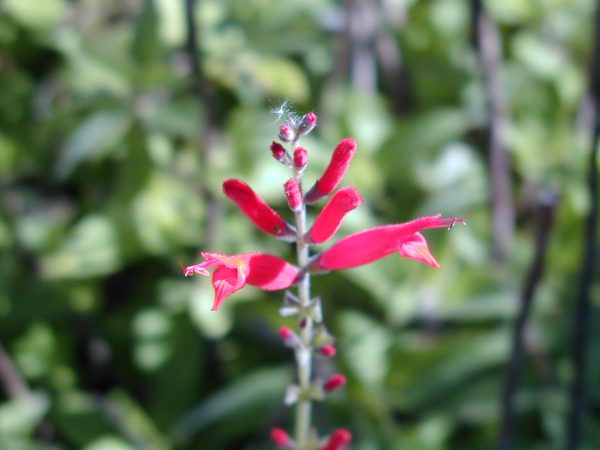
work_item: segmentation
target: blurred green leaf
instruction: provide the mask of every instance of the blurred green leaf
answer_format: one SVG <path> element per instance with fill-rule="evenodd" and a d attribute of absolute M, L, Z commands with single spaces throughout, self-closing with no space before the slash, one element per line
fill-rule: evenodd
<path fill-rule="evenodd" d="M 61 156 L 56 163 L 56 171 L 58 176 L 62 178 L 68 177 L 76 167 L 84 161 L 95 158 L 96 159 L 104 155 L 116 145 L 121 142 L 130 125 L 130 121 L 127 115 L 120 111 L 104 112 L 96 113 L 82 122 L 70 137 L 65 147 Z"/>

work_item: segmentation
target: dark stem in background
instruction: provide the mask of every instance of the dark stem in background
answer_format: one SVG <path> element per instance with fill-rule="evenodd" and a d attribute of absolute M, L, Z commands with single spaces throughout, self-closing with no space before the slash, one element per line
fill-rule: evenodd
<path fill-rule="evenodd" d="M 506 365 L 501 396 L 501 423 L 498 450 L 508 450 L 514 448 L 515 428 L 515 398 L 517 393 L 525 344 L 525 333 L 537 286 L 542 278 L 545 265 L 545 256 L 558 202 L 558 197 L 554 192 L 543 189 L 538 192 L 535 206 L 536 222 L 535 230 L 536 238 L 535 254 L 530 266 L 520 298 L 520 309 L 515 321 L 512 336 L 512 349 Z"/>
<path fill-rule="evenodd" d="M 501 60 L 502 56 L 501 41 L 498 29 L 488 16 L 480 0 L 471 0 L 473 41 L 478 55 L 485 84 L 489 114 L 488 141 L 489 165 L 491 189 L 491 198 L 494 258 L 501 263 L 506 263 L 509 255 L 514 223 L 514 210 L 510 187 L 510 170 L 505 138 L 508 121 L 507 106 L 501 80 Z"/>
<path fill-rule="evenodd" d="M 589 72 L 590 88 L 585 100 L 589 107 L 591 131 L 592 137 L 588 171 L 588 188 L 590 199 L 590 208 L 585 227 L 585 232 L 583 245 L 584 255 L 582 263 L 580 283 L 576 303 L 573 329 L 573 351 L 574 377 L 571 388 L 571 405 L 568 418 L 566 450 L 575 450 L 580 447 L 581 439 L 581 422 L 585 406 L 586 384 L 586 375 L 589 341 L 589 331 L 592 310 L 591 305 L 591 291 L 597 259 L 597 241 L 596 237 L 598 218 L 598 171 L 597 166 L 598 150 L 600 140 L 600 0 L 596 7 L 594 34 L 593 54 Z"/>
<path fill-rule="evenodd" d="M 211 156 L 218 136 L 220 118 L 216 102 L 212 94 L 210 85 L 205 78 L 202 72 L 201 65 L 202 55 L 198 43 L 198 26 L 195 19 L 196 0 L 183 0 L 185 5 L 186 37 L 186 44 L 185 48 L 189 66 L 192 89 L 201 111 L 205 113 L 205 121 L 199 128 L 198 144 L 200 149 L 201 165 L 201 171 L 198 188 L 202 199 L 204 200 L 205 210 L 203 229 L 203 242 L 215 245 L 218 238 L 218 230 L 221 214 L 221 208 L 205 181 L 210 173 L 212 160 Z"/>
<path fill-rule="evenodd" d="M 29 395 L 30 393 L 29 388 L 17 370 L 7 352 L 0 342 L 0 381 L 8 397 L 13 399 Z"/>
<path fill-rule="evenodd" d="M 376 0 L 344 0 L 343 9 L 338 13 L 344 17 L 324 25 L 339 36 L 335 44 L 333 65 L 328 85 L 336 84 L 347 78 L 355 90 L 372 94 L 376 91 L 380 74 L 396 113 L 406 113 L 414 109 L 415 101 L 410 84 L 410 80 L 403 63 L 401 50 L 391 29 L 403 27 L 406 15 L 405 5 L 385 5 Z M 326 105 L 321 109 L 326 111 Z"/>

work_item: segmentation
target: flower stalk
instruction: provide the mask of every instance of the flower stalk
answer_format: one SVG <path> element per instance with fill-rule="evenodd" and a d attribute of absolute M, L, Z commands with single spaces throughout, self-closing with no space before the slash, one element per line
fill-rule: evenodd
<path fill-rule="evenodd" d="M 304 237 L 307 231 L 306 218 L 306 204 L 303 197 L 300 206 L 294 211 L 296 227 L 296 247 L 297 265 L 300 269 L 302 274 L 298 286 L 300 336 L 302 344 L 295 349 L 297 366 L 297 375 L 301 393 L 296 406 L 296 412 L 295 433 L 298 450 L 308 450 L 308 445 L 310 434 L 312 406 L 312 401 L 308 393 L 310 389 L 312 370 L 312 361 L 313 351 L 312 347 L 313 329 L 313 320 L 308 312 L 311 300 L 310 293 L 310 274 L 308 270 L 309 256 L 309 249 Z M 294 178 L 302 195 L 302 171 L 297 169 L 294 172 Z"/>

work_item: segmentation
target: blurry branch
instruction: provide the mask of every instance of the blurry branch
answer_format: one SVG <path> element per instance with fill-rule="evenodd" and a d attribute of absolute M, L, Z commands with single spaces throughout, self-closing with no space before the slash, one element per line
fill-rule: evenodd
<path fill-rule="evenodd" d="M 600 140 L 600 0 L 596 7 L 594 34 L 593 53 L 589 71 L 590 86 L 585 101 L 589 108 L 591 131 L 591 149 L 589 157 L 588 188 L 590 200 L 590 208 L 586 223 L 583 246 L 584 250 L 581 272 L 580 284 L 576 302 L 572 347 L 573 351 L 574 377 L 571 388 L 571 405 L 568 418 L 566 450 L 575 450 L 580 447 L 581 435 L 581 421 L 585 406 L 584 401 L 586 393 L 586 371 L 588 363 L 589 331 L 592 310 L 591 305 L 591 292 L 596 264 L 598 243 L 596 238 L 598 219 L 598 172 L 597 165 Z"/>
<path fill-rule="evenodd" d="M 17 370 L 7 352 L 0 342 L 0 382 L 3 386 L 5 393 L 11 398 L 17 398 L 29 395 L 31 391 Z"/>
<path fill-rule="evenodd" d="M 372 94 L 377 91 L 378 77 L 378 66 L 389 91 L 389 95 L 398 113 L 412 109 L 414 99 L 411 94 L 406 71 L 402 63 L 402 54 L 390 27 L 399 27 L 403 25 L 405 15 L 404 6 L 398 6 L 390 2 L 374 0 L 344 0 L 343 18 L 336 22 L 344 24 L 336 30 L 340 36 L 334 55 L 333 69 L 329 82 L 334 84 L 347 77 L 355 90 Z"/>
<path fill-rule="evenodd" d="M 350 67 L 351 81 L 355 89 L 372 94 L 377 91 L 377 75 L 376 56 L 374 46 L 375 39 L 378 31 L 380 21 L 378 7 L 377 3 L 373 0 L 347 0 L 345 3 L 346 10 L 347 30 L 347 37 L 351 55 Z"/>
<path fill-rule="evenodd" d="M 211 154 L 215 147 L 215 143 L 218 136 L 220 120 L 216 102 L 212 94 L 210 84 L 203 75 L 201 66 L 202 56 L 198 42 L 199 34 L 195 16 L 197 0 L 182 0 L 185 4 L 186 38 L 186 54 L 189 66 L 192 89 L 201 109 L 206 115 L 204 126 L 200 127 L 198 142 L 201 153 L 201 172 L 199 190 L 206 206 L 203 228 L 203 243 L 214 243 L 218 237 L 218 225 L 221 214 L 221 208 L 204 180 L 209 178 L 212 162 Z"/>
<path fill-rule="evenodd" d="M 502 263 L 506 262 L 509 255 L 514 223 L 514 209 L 511 196 L 509 163 L 505 137 L 508 124 L 508 117 L 507 106 L 501 79 L 501 60 L 502 56 L 501 39 L 497 28 L 485 11 L 481 0 L 471 0 L 473 42 L 478 55 L 485 84 L 489 114 L 489 123 L 488 136 L 492 210 L 493 248 L 495 259 Z"/>
<path fill-rule="evenodd" d="M 538 192 L 535 206 L 536 222 L 535 232 L 536 238 L 535 254 L 530 266 L 520 298 L 520 308 L 514 324 L 512 339 L 512 346 L 510 355 L 506 365 L 501 396 L 501 425 L 498 446 L 498 450 L 506 450 L 514 448 L 515 422 L 515 398 L 517 393 L 524 350 L 526 328 L 532 307 L 536 289 L 543 276 L 546 252 L 558 202 L 558 196 L 550 190 L 543 189 Z"/>

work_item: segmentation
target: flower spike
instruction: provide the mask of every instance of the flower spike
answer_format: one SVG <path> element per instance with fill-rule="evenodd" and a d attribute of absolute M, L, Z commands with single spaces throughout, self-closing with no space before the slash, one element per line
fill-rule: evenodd
<path fill-rule="evenodd" d="M 339 143 L 333 153 L 329 164 L 322 176 L 311 189 L 307 193 L 305 199 L 308 204 L 311 204 L 330 194 L 339 184 L 345 174 L 356 151 L 357 146 L 355 140 L 351 138 L 346 138 Z"/>
<path fill-rule="evenodd" d="M 419 218 L 405 223 L 389 225 L 373 228 L 348 236 L 335 243 L 328 249 L 315 257 L 311 265 L 311 269 L 316 272 L 350 268 L 364 265 L 382 258 L 392 253 L 398 252 L 403 257 L 423 262 L 435 268 L 440 266 L 429 251 L 425 239 L 419 232 L 424 229 L 435 228 L 447 228 L 452 224 L 458 222 L 464 223 L 464 219 L 454 218 L 443 218 L 439 215 Z"/>
<path fill-rule="evenodd" d="M 362 202 L 362 198 L 356 189 L 352 187 L 346 187 L 339 190 L 329 201 L 319 214 L 307 236 L 307 242 L 314 244 L 323 242 L 329 239 L 335 234 L 340 226 L 342 221 L 346 214 L 359 206 Z"/>
<path fill-rule="evenodd" d="M 184 268 L 184 276 L 191 276 L 197 274 L 205 276 L 209 275 L 208 268 L 216 266 L 212 279 L 215 295 L 212 311 L 217 310 L 226 298 L 249 284 L 267 291 L 286 289 L 296 283 L 300 273 L 297 267 L 273 255 L 257 253 L 249 253 L 233 255 L 226 255 L 218 253 L 202 252 L 202 257 L 206 260 L 202 263 Z"/>
<path fill-rule="evenodd" d="M 275 211 L 262 199 L 243 181 L 235 179 L 231 179 L 223 182 L 223 190 L 226 196 L 232 200 L 242 211 L 258 228 L 267 233 L 277 237 L 282 240 L 291 241 L 295 239 L 295 229 L 281 218 L 279 214 Z"/>

